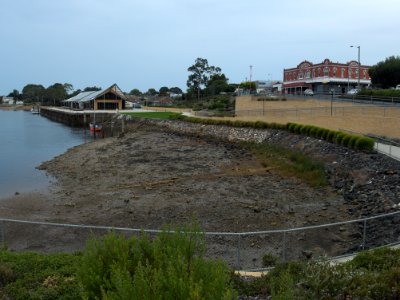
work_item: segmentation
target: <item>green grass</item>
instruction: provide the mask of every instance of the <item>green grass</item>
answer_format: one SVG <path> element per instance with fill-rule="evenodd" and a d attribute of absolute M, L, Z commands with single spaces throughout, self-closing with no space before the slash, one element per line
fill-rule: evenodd
<path fill-rule="evenodd" d="M 0 253 L 0 299 L 65 299 L 80 299 L 80 288 L 76 274 L 76 271 L 80 261 L 80 255 L 68 254 L 54 254 L 46 255 L 35 253 L 17 253 L 1 250 Z"/>
<path fill-rule="evenodd" d="M 169 119 L 172 117 L 178 116 L 182 114 L 178 113 L 172 112 L 131 112 L 129 113 L 124 113 L 122 114 L 129 115 L 135 117 L 143 118 L 156 119 Z"/>
<path fill-rule="evenodd" d="M 275 169 L 277 173 L 286 176 L 294 176 L 314 187 L 320 187 L 328 185 L 325 173 L 325 169 L 323 163 L 314 160 L 298 151 L 288 149 L 280 146 L 253 142 L 242 142 L 241 145 L 252 152 L 261 162 L 266 167 L 271 167 Z"/>

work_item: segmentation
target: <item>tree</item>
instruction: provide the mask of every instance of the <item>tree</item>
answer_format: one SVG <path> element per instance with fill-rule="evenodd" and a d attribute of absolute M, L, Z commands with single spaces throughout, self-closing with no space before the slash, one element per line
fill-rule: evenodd
<path fill-rule="evenodd" d="M 157 91 L 153 88 L 149 88 L 147 92 L 145 93 L 148 95 L 152 96 L 157 95 Z"/>
<path fill-rule="evenodd" d="M 183 94 L 183 91 L 178 87 L 172 87 L 168 90 L 172 93 L 179 94 Z"/>
<path fill-rule="evenodd" d="M 25 100 L 36 101 L 40 101 L 42 100 L 46 89 L 41 85 L 35 84 L 29 84 L 25 86 L 22 91 L 22 98 Z"/>
<path fill-rule="evenodd" d="M 256 89 L 256 83 L 252 81 L 250 82 L 251 81 L 248 81 L 240 83 L 239 88 L 249 92 L 257 90 Z"/>
<path fill-rule="evenodd" d="M 188 89 L 193 91 L 197 91 L 198 101 L 200 98 L 200 94 L 202 87 L 206 86 L 206 85 L 212 75 L 220 74 L 221 70 L 219 67 L 209 66 L 207 59 L 197 58 L 194 65 L 190 66 L 187 70 L 191 73 L 188 77 L 187 84 Z"/>
<path fill-rule="evenodd" d="M 206 90 L 208 95 L 217 95 L 223 92 L 233 92 L 231 87 L 228 83 L 228 78 L 223 74 L 214 74 L 207 83 L 206 86 Z"/>
<path fill-rule="evenodd" d="M 22 96 L 17 89 L 14 89 L 10 94 L 9 92 L 8 97 L 13 97 L 15 101 L 16 100 L 21 100 L 22 98 Z"/>
<path fill-rule="evenodd" d="M 165 96 L 170 91 L 169 88 L 164 86 L 165 87 L 161 87 L 159 90 L 159 95 Z"/>
<path fill-rule="evenodd" d="M 138 89 L 133 89 L 128 93 L 131 95 L 138 96 L 142 95 L 142 92 Z"/>
<path fill-rule="evenodd" d="M 91 91 L 100 91 L 101 89 L 101 87 L 94 86 L 92 87 L 87 87 L 83 90 L 84 92 Z"/>
<path fill-rule="evenodd" d="M 380 62 L 370 68 L 368 72 L 371 78 L 372 83 L 383 88 L 388 88 L 393 87 L 400 83 L 400 56 L 391 56 Z"/>
<path fill-rule="evenodd" d="M 69 87 L 64 84 L 59 83 L 55 83 L 47 88 L 45 91 L 44 96 L 44 101 L 50 104 L 57 105 L 59 105 L 61 101 L 67 99 L 68 97 L 67 89 L 65 89 Z"/>

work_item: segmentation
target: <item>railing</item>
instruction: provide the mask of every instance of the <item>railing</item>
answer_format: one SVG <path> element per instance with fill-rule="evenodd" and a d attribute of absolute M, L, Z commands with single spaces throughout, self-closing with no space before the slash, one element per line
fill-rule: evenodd
<path fill-rule="evenodd" d="M 258 107 L 252 107 L 252 109 L 246 110 L 238 110 L 234 113 L 239 117 L 250 116 L 292 117 L 296 118 L 310 116 L 318 117 L 319 116 L 363 116 L 368 115 L 376 117 L 381 117 L 400 118 L 400 109 L 391 109 L 391 107 L 385 106 L 370 105 L 346 106 L 338 106 L 336 102 L 334 106 L 329 106 L 296 108 L 290 108 L 274 109 L 268 108 L 261 102 Z"/>
<path fill-rule="evenodd" d="M 327 224 L 306 226 L 297 228 L 248 232 L 205 232 L 208 256 L 225 260 L 229 265 L 238 269 L 253 270 L 262 268 L 262 255 L 269 254 L 280 257 L 281 260 L 304 259 L 316 258 L 321 256 L 330 257 L 357 252 L 363 250 L 400 242 L 400 210 L 387 214 L 348 221 L 338 222 Z M 110 231 L 122 232 L 127 236 L 138 234 L 144 232 L 150 235 L 158 234 L 160 230 L 126 228 L 119 227 L 83 225 L 19 220 L 1 218 L 0 223 L 0 242 L 6 244 L 9 249 L 17 251 L 64 252 L 71 252 L 83 249 L 87 239 L 91 236 L 101 236 Z M 332 218 L 336 216 L 326 216 Z"/>

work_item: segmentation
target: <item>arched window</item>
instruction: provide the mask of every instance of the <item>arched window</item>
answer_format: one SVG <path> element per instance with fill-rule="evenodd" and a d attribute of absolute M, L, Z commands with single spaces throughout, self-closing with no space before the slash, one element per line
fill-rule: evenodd
<path fill-rule="evenodd" d="M 324 69 L 324 76 L 327 76 L 325 77 L 329 76 L 329 69 L 330 68 L 326 67 Z"/>

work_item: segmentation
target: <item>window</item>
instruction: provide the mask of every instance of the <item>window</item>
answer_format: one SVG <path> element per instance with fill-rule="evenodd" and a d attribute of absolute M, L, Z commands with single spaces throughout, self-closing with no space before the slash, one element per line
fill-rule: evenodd
<path fill-rule="evenodd" d="M 345 68 L 341 68 L 341 78 L 345 77 L 344 76 L 345 70 Z"/>
<path fill-rule="evenodd" d="M 324 76 L 327 77 L 329 76 L 329 69 L 330 68 L 326 67 L 324 69 Z"/>
<path fill-rule="evenodd" d="M 333 69 L 333 77 L 336 77 L 337 72 L 337 68 L 335 66 Z"/>
<path fill-rule="evenodd" d="M 299 80 L 303 79 L 303 72 L 299 72 L 298 77 Z"/>
<path fill-rule="evenodd" d="M 306 79 L 309 79 L 310 77 L 310 70 L 307 70 L 305 74 Z"/>

